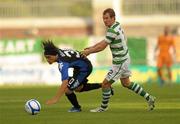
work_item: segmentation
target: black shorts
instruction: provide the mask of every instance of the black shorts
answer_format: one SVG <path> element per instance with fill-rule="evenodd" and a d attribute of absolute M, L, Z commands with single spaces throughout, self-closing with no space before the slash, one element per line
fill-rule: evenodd
<path fill-rule="evenodd" d="M 88 61 L 86 62 L 88 66 L 87 67 L 87 71 L 80 71 L 80 69 L 76 68 L 74 68 L 73 75 L 73 77 L 70 77 L 68 80 L 68 85 L 67 85 L 70 90 L 74 90 L 78 87 L 83 84 L 86 84 L 88 81 L 87 77 L 91 74 L 92 70 L 92 65 L 90 61 Z"/>

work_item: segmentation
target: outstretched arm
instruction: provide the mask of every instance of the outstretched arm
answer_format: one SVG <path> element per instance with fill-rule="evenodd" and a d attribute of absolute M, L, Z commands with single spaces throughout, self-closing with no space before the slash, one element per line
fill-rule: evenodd
<path fill-rule="evenodd" d="M 68 90 L 67 86 L 68 80 L 64 80 L 58 90 L 56 95 L 51 99 L 47 100 L 46 104 L 49 105 L 57 103 L 59 100 L 64 94 L 66 90 Z"/>
<path fill-rule="evenodd" d="M 107 47 L 108 43 L 104 40 L 103 40 L 99 42 L 93 46 L 89 47 L 84 49 L 84 51 L 82 51 L 82 53 L 84 56 L 88 56 L 90 54 L 99 52 L 103 50 Z"/>

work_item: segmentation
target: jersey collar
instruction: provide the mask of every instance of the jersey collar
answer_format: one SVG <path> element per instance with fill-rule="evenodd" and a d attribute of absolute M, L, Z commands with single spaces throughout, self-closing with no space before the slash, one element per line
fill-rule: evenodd
<path fill-rule="evenodd" d="M 113 28 L 115 25 L 120 24 L 119 22 L 115 21 L 111 27 L 109 28 Z"/>

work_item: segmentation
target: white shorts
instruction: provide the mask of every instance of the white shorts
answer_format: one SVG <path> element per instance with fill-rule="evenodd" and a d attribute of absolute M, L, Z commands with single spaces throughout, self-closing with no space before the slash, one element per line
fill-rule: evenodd
<path fill-rule="evenodd" d="M 112 66 L 107 75 L 106 76 L 106 80 L 107 80 L 111 83 L 113 83 L 119 79 L 121 78 L 125 78 L 131 76 L 131 72 L 129 68 L 130 63 L 130 59 L 127 59 L 127 60 L 122 63 L 123 64 L 116 65 L 112 65 Z"/>

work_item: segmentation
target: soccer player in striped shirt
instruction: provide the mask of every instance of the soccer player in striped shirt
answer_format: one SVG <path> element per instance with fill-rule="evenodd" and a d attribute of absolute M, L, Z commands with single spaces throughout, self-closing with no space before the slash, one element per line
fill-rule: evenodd
<path fill-rule="evenodd" d="M 153 110 L 155 106 L 154 104 L 155 102 L 155 97 L 154 97 L 148 93 L 138 84 L 134 82 L 131 82 L 129 78 L 131 76 L 131 72 L 129 69 L 130 62 L 130 58 L 127 45 L 126 44 L 126 40 L 123 29 L 121 28 L 120 23 L 115 21 L 115 13 L 113 9 L 109 8 L 103 11 L 103 19 L 105 26 L 108 26 L 105 39 L 99 42 L 93 46 L 86 48 L 82 52 L 83 56 L 87 56 L 90 54 L 99 52 L 103 50 L 109 45 L 110 49 L 111 50 L 113 59 L 112 60 L 112 68 L 110 69 L 102 83 L 102 101 L 101 106 L 95 109 L 89 110 L 92 112 L 102 112 L 106 111 L 108 107 L 108 103 L 111 96 L 111 92 L 110 88 L 113 83 L 117 80 L 120 79 L 122 85 L 127 88 L 131 90 L 141 96 L 144 97 L 148 104 L 148 106 L 149 110 Z"/>

